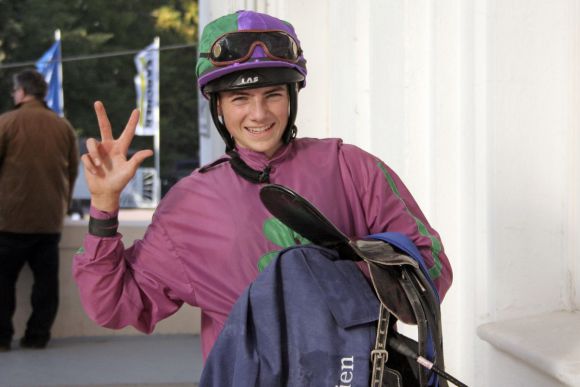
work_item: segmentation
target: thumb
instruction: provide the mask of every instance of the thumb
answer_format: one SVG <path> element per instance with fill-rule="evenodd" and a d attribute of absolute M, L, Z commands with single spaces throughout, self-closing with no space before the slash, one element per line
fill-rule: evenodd
<path fill-rule="evenodd" d="M 146 149 L 148 150 L 141 150 L 135 153 L 128 161 L 134 169 L 138 168 L 145 159 L 152 156 L 154 154 L 152 150 Z"/>

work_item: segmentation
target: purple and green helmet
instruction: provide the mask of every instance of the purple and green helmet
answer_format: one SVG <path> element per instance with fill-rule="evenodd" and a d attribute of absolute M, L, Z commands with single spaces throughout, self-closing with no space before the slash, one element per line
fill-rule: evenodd
<path fill-rule="evenodd" d="M 266 14 L 250 11 L 239 11 L 232 14 L 228 14 L 213 21 L 204 28 L 201 38 L 199 50 L 200 53 L 196 68 L 199 89 L 207 96 L 206 86 L 210 85 L 215 81 L 230 74 L 262 69 L 276 69 L 281 79 L 277 84 L 289 83 L 285 78 L 299 79 L 300 87 L 303 87 L 307 72 L 305 59 L 300 48 L 300 42 L 291 24 Z M 299 73 L 293 77 L 288 76 L 288 70 Z M 251 86 L 255 87 L 268 86 L 260 83 Z M 270 74 L 276 74 L 276 72 L 265 71 Z M 276 81 L 270 78 L 270 82 Z"/>
<path fill-rule="evenodd" d="M 290 108 L 287 127 L 282 138 L 284 143 L 290 142 L 296 135 L 295 121 L 297 109 L 297 91 L 305 86 L 306 71 L 306 61 L 303 55 L 299 40 L 291 24 L 266 14 L 244 10 L 218 18 L 207 25 L 202 32 L 196 71 L 200 91 L 210 102 L 210 111 L 215 125 L 226 144 L 226 152 L 234 151 L 235 143 L 218 114 L 217 105 L 220 91 L 254 88 L 285 84 L 288 85 Z"/>

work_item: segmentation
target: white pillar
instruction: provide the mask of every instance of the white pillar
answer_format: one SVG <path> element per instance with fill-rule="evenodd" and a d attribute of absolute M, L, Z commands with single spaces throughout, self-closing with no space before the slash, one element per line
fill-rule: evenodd
<path fill-rule="evenodd" d="M 483 323 L 521 317 L 562 309 L 575 310 L 580 302 L 580 242 L 580 117 L 578 113 L 580 94 L 580 6 L 577 0 L 546 1 L 542 0 L 411 0 L 351 2 L 345 0 L 307 1 L 268 0 L 252 2 L 258 8 L 294 23 L 308 61 L 307 87 L 301 92 L 298 118 L 299 136 L 319 137 L 340 136 L 380 157 L 400 174 L 433 225 L 440 232 L 454 271 L 454 283 L 442 307 L 447 368 L 470 385 L 533 385 L 543 377 L 478 339 L 475 328 Z M 518 380 L 521 376 L 529 375 L 529 380 Z"/>

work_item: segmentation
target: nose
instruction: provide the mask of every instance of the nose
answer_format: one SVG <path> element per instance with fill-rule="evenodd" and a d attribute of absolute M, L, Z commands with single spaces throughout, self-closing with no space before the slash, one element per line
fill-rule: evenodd
<path fill-rule="evenodd" d="M 251 105 L 250 118 L 255 121 L 259 122 L 264 120 L 268 114 L 268 107 L 265 99 L 260 97 L 261 98 L 256 98 L 252 101 Z"/>

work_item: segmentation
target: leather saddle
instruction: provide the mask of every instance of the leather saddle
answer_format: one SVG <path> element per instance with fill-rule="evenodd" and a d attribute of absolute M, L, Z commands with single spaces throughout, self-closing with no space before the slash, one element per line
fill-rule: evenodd
<path fill-rule="evenodd" d="M 398 386 L 447 386 L 447 381 L 437 376 L 433 371 L 421 366 L 407 354 L 403 354 L 398 346 L 392 345 L 394 338 L 419 356 L 429 360 L 442 370 L 444 366 L 439 299 L 437 291 L 430 279 L 425 265 L 415 246 L 404 235 L 378 234 L 359 239 L 348 237 L 323 215 L 315 206 L 292 190 L 281 185 L 269 184 L 261 188 L 260 195 L 261 200 L 270 213 L 286 225 L 316 245 L 336 250 L 339 254 L 341 259 L 362 260 L 368 265 L 373 288 L 381 304 L 381 310 L 377 311 L 378 321 L 376 345 L 370 356 L 372 367 L 371 387 Z M 417 326 L 418 340 L 413 340 L 397 333 L 395 326 L 397 319 L 404 323 Z"/>

